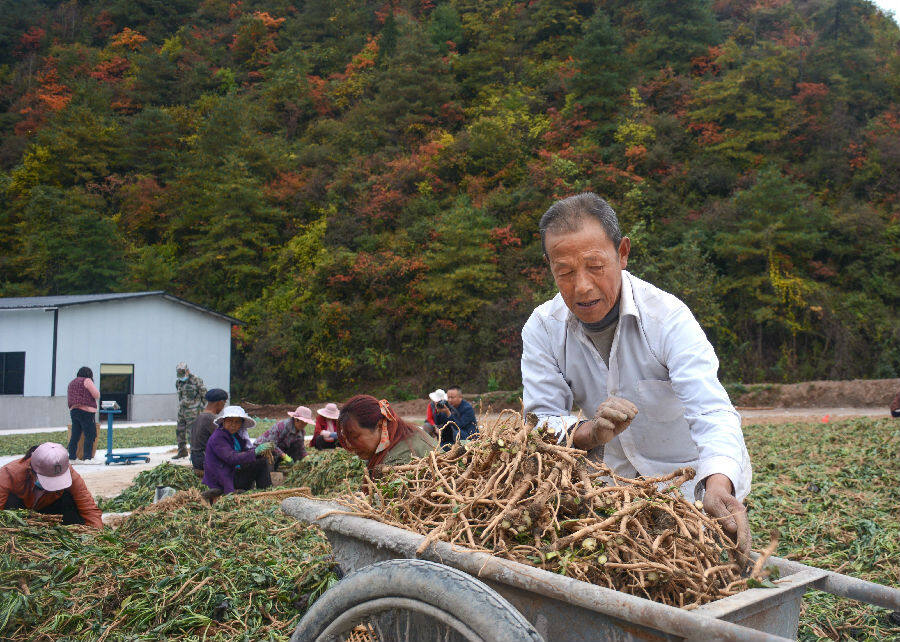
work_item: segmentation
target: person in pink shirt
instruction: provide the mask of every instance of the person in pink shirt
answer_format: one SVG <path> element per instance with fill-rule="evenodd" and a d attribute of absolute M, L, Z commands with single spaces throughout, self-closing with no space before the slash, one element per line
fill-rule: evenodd
<path fill-rule="evenodd" d="M 97 411 L 97 404 L 100 394 L 93 381 L 93 374 L 91 369 L 85 366 L 78 370 L 75 378 L 69 383 L 67 393 L 68 403 L 72 425 L 71 435 L 68 445 L 68 456 L 70 460 L 75 461 L 77 456 L 77 446 L 80 436 L 84 435 L 83 453 L 88 459 L 93 451 L 93 445 L 96 435 L 95 415 Z"/>

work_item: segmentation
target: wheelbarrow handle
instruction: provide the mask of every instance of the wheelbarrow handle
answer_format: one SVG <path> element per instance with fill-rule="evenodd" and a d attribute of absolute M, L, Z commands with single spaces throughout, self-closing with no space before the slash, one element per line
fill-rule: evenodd
<path fill-rule="evenodd" d="M 900 589 L 894 588 L 826 570 L 818 569 L 790 560 L 774 557 L 768 559 L 781 570 L 783 574 L 812 569 L 824 572 L 825 576 L 810 585 L 815 588 L 833 595 L 847 598 L 893 610 L 900 610 Z"/>

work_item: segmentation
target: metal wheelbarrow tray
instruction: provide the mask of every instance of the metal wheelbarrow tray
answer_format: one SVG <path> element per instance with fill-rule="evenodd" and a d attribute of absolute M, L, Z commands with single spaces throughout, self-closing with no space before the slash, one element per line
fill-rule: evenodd
<path fill-rule="evenodd" d="M 900 611 L 900 590 L 872 583 L 775 557 L 769 559 L 782 572 L 776 588 L 750 589 L 691 610 L 685 610 L 580 581 L 534 567 L 440 541 L 434 543 L 419 557 L 415 553 L 425 536 L 374 521 L 350 515 L 332 515 L 319 519 L 328 512 L 346 510 L 336 503 L 297 497 L 282 501 L 282 511 L 298 520 L 321 527 L 332 545 L 335 557 L 343 572 L 355 571 L 374 563 L 392 559 L 425 559 L 457 569 L 477 578 L 512 604 L 546 641 L 622 640 L 782 640 L 796 638 L 802 597 L 807 590 L 814 589 Z"/>

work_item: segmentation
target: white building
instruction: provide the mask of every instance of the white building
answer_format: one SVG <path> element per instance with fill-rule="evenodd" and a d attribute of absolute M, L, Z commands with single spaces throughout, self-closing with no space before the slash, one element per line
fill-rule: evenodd
<path fill-rule="evenodd" d="M 91 368 L 103 400 L 117 400 L 125 412 L 116 419 L 135 421 L 175 421 L 177 413 L 177 396 L 175 390 L 175 365 L 184 360 L 192 372 L 203 380 L 207 388 L 230 388 L 231 327 L 241 321 L 161 291 L 130 293 L 12 298 L 0 298 L 0 430 L 33 427 L 64 426 L 70 422 L 67 401 L 67 386 L 82 365 Z"/>

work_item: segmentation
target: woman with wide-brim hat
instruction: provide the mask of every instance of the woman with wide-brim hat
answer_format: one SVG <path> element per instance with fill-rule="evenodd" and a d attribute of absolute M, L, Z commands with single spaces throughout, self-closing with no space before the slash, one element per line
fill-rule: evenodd
<path fill-rule="evenodd" d="M 301 459 L 306 456 L 305 441 L 305 434 L 306 426 L 315 424 L 316 420 L 311 410 L 305 406 L 298 406 L 295 411 L 288 411 L 288 418 L 279 421 L 261 435 L 255 442 L 257 446 L 270 441 L 273 445 L 273 450 L 277 460 L 286 464 L 290 464 Z"/>
<path fill-rule="evenodd" d="M 318 449 L 333 449 L 338 445 L 337 434 L 337 421 L 339 414 L 339 407 L 334 403 L 327 403 L 325 406 L 317 411 L 314 433 L 311 442 L 312 446 Z"/>
<path fill-rule="evenodd" d="M 264 456 L 265 452 L 272 449 L 272 444 L 268 442 L 254 447 L 247 431 L 256 425 L 241 406 L 226 406 L 215 422 L 218 426 L 207 443 L 205 457 L 203 482 L 211 489 L 204 495 L 209 498 L 222 494 L 234 493 L 236 489 L 249 490 L 255 485 L 259 489 L 271 486 L 271 480 L 267 461 Z"/>

